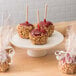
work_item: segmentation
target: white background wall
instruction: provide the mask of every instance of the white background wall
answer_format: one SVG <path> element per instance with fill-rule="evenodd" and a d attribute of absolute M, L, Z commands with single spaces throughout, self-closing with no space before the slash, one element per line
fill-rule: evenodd
<path fill-rule="evenodd" d="M 0 0 L 0 19 L 1 17 L 2 10 L 3 12 L 7 11 L 12 14 L 12 17 L 10 18 L 13 18 L 16 24 L 20 23 L 25 21 L 25 11 L 26 3 L 28 3 L 29 7 L 29 21 L 33 23 L 36 23 L 36 19 L 37 21 L 36 16 L 37 18 L 36 13 L 36 9 L 39 8 L 40 12 L 40 19 L 43 20 L 44 12 L 44 4 L 47 3 L 48 5 L 48 15 L 47 19 L 54 22 L 62 21 L 71 20 L 76 20 L 76 0 Z"/>

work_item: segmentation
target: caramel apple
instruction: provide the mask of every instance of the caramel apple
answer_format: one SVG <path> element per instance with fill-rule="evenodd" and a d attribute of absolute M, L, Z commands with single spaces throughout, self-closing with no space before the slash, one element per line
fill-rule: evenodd
<path fill-rule="evenodd" d="M 30 40 L 31 40 L 33 44 L 40 45 L 48 43 L 47 42 L 47 37 L 48 39 L 47 34 L 47 32 L 43 29 L 37 29 L 39 28 L 32 30 L 29 36 L 30 36 Z"/>
<path fill-rule="evenodd" d="M 42 21 L 38 24 L 47 31 L 48 35 L 48 37 L 50 37 L 54 31 L 54 26 L 52 22 L 48 21 L 46 21 L 47 15 L 47 7 L 48 7 L 46 3 L 45 8 L 45 12 L 44 17 L 44 21 Z"/>
<path fill-rule="evenodd" d="M 0 51 L 0 72 L 4 72 L 8 70 L 10 66 L 9 64 L 11 61 L 11 59 L 5 51 Z"/>
<path fill-rule="evenodd" d="M 27 22 L 23 23 L 22 23 L 17 26 L 17 30 L 20 37 L 26 39 L 30 38 L 29 37 L 29 33 L 32 29 L 33 31 L 34 26 L 31 24 Z"/>
<path fill-rule="evenodd" d="M 29 32 L 35 27 L 33 25 L 28 22 L 28 6 L 26 6 L 26 22 L 22 23 L 17 26 L 17 30 L 20 37 L 24 39 L 29 39 Z"/>
<path fill-rule="evenodd" d="M 66 63 L 63 65 L 59 64 L 59 69 L 62 73 L 69 74 L 75 74 L 76 72 L 76 64 L 70 63 L 72 64 L 68 63 Z"/>
<path fill-rule="evenodd" d="M 44 21 L 42 21 L 39 23 L 41 27 L 42 28 L 43 28 L 47 31 L 48 37 L 50 37 L 54 31 L 54 26 L 52 22 L 48 21 L 47 22 L 45 18 Z"/>
<path fill-rule="evenodd" d="M 71 54 L 73 53 L 61 51 L 56 51 L 58 52 L 55 52 L 56 57 L 58 61 L 58 67 L 61 72 L 67 74 L 75 74 L 76 72 L 76 55 Z"/>
<path fill-rule="evenodd" d="M 42 28 L 40 28 L 39 21 L 39 10 L 37 10 L 37 22 L 38 20 L 37 28 L 31 31 L 29 35 L 30 39 L 31 40 L 33 44 L 40 45 L 48 43 L 47 42 L 47 37 L 48 39 L 47 35 L 47 32 Z"/>

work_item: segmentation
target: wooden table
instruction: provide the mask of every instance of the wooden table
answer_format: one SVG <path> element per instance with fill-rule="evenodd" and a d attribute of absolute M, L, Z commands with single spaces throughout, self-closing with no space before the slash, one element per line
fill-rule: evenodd
<path fill-rule="evenodd" d="M 13 63 L 10 67 L 10 68 L 7 72 L 3 73 L 0 73 L 0 76 L 18 76 L 16 75 L 21 76 L 70 76 L 65 74 L 64 74 L 59 71 L 58 68 L 57 61 L 55 57 L 54 53 L 56 50 L 60 50 L 64 49 L 64 47 L 65 39 L 62 43 L 54 47 L 49 50 L 48 51 L 48 55 L 44 57 L 36 58 L 29 57 L 26 53 L 26 50 L 24 49 L 19 48 L 15 47 L 14 46 L 16 53 L 13 59 Z M 60 24 L 62 23 L 55 23 L 59 25 Z M 76 74 L 74 75 L 69 75 L 72 76 L 76 76 Z M 63 22 L 62 24 L 64 24 Z"/>

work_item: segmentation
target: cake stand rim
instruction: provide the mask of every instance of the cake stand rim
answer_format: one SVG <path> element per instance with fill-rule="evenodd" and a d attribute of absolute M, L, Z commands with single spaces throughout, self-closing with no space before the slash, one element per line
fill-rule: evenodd
<path fill-rule="evenodd" d="M 14 45 L 16 47 L 25 49 L 34 50 L 42 50 L 46 49 L 46 50 L 51 48 L 59 44 L 64 40 L 64 36 L 58 31 L 54 30 L 54 32 L 59 32 L 57 33 L 61 34 L 62 38 L 63 39 L 54 45 L 49 47 L 41 48 L 30 48 L 26 47 L 18 46 L 15 44 L 14 43 L 12 40 L 10 41 L 12 45 Z"/>

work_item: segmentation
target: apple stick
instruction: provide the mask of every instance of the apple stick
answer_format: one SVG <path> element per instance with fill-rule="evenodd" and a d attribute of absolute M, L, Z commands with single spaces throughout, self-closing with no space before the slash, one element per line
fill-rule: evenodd
<path fill-rule="evenodd" d="M 44 18 L 44 22 L 46 22 L 47 14 L 47 9 L 48 5 L 46 3 L 45 6 L 45 11 Z"/>
<path fill-rule="evenodd" d="M 28 5 L 26 5 L 26 21 L 28 24 Z"/>
<path fill-rule="evenodd" d="M 39 22 L 40 22 L 39 15 L 39 9 L 37 9 L 37 21 L 38 29 L 40 29 Z"/>

